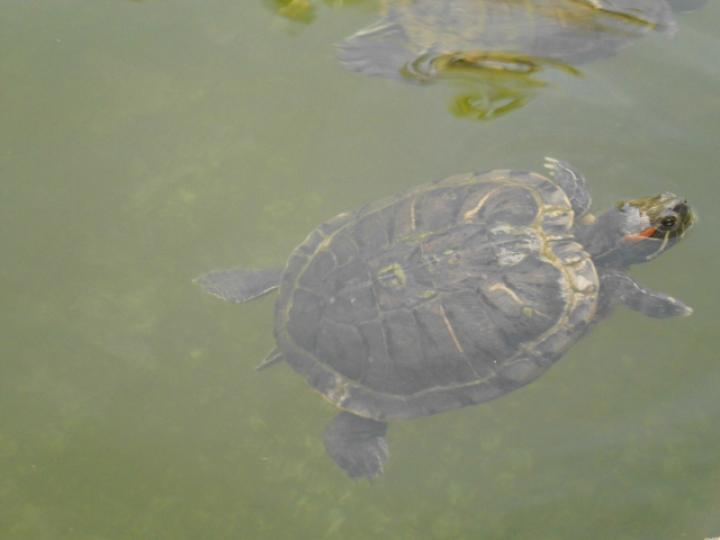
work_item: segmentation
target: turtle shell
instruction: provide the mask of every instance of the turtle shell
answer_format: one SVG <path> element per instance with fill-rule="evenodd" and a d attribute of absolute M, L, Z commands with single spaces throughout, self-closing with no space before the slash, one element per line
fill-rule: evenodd
<path fill-rule="evenodd" d="M 288 363 L 333 404 L 358 415 L 382 420 L 431 414 L 493 399 L 528 383 L 544 372 L 582 333 L 594 316 L 599 282 L 593 261 L 573 236 L 574 213 L 566 194 L 552 181 L 536 173 L 500 170 L 479 174 L 464 174 L 419 187 L 402 195 L 364 207 L 354 213 L 340 215 L 317 228 L 290 256 L 276 306 L 276 340 Z"/>

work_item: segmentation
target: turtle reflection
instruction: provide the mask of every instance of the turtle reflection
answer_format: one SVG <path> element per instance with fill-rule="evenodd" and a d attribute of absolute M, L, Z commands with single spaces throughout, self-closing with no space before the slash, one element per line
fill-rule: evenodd
<path fill-rule="evenodd" d="M 679 12 L 689 11 L 701 8 L 702 7 L 707 4 L 708 0 L 668 0 L 668 2 L 674 11 Z"/>
<path fill-rule="evenodd" d="M 270 6 L 277 14 L 289 19 L 299 22 L 308 23 L 315 19 L 315 6 L 308 0 L 266 0 Z"/>
<path fill-rule="evenodd" d="M 283 17 L 301 23 L 309 23 L 315 20 L 319 1 L 317 0 L 264 0 L 268 4 L 274 12 Z M 368 3 L 366 0 L 323 0 L 323 3 L 329 6 L 334 7 Z"/>
<path fill-rule="evenodd" d="M 673 2 L 673 7 L 665 0 L 385 0 L 381 20 L 345 39 L 339 46 L 339 59 L 346 68 L 356 72 L 421 84 L 450 79 L 461 85 L 464 90 L 455 100 L 453 111 L 456 115 L 484 119 L 494 118 L 524 105 L 547 82 L 538 76 L 549 69 L 573 75 L 580 75 L 575 65 L 610 56 L 649 32 L 673 33 L 675 26 L 673 8 L 696 3 L 691 0 Z"/>

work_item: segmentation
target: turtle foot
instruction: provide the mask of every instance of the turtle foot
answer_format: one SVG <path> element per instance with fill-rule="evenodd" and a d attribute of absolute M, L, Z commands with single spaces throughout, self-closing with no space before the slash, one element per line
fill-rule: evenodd
<path fill-rule="evenodd" d="M 341 412 L 333 419 L 324 432 L 324 440 L 326 451 L 343 471 L 352 478 L 366 477 L 370 479 L 383 473 L 383 466 L 389 455 L 389 450 L 384 436 L 387 429 L 387 423 L 361 417 L 348 412 Z"/>

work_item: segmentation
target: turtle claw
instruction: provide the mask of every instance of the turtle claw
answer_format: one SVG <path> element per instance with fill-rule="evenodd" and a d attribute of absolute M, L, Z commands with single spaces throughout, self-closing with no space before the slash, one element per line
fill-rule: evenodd
<path fill-rule="evenodd" d="M 324 432 L 324 441 L 326 450 L 339 467 L 351 478 L 366 478 L 371 479 L 383 473 L 383 467 L 389 456 L 389 450 L 384 436 L 387 428 L 386 423 L 357 416 L 348 412 L 342 412 L 333 419 Z"/>
<path fill-rule="evenodd" d="M 681 301 L 662 293 L 655 293 L 644 299 L 641 307 L 637 309 L 648 316 L 656 318 L 663 318 L 686 317 L 692 315 L 693 309 Z M 628 305 L 632 308 L 635 306 Z"/>

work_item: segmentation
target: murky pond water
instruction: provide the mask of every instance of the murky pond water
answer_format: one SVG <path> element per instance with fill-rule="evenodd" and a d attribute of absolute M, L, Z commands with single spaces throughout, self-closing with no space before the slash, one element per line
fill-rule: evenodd
<path fill-rule="evenodd" d="M 670 14 L 675 29 L 635 23 L 622 49 L 564 69 L 560 57 L 530 73 L 508 74 L 497 65 L 528 66 L 530 56 L 478 55 L 475 41 L 470 53 L 421 66 L 456 66 L 462 75 L 419 83 L 400 78 L 368 75 L 339 62 L 336 46 L 390 13 L 388 6 L 365 2 L 161 1 L 6 0 L 0 10 L 0 245 L 3 254 L 0 287 L 0 536 L 5 539 L 253 539 L 278 538 L 497 539 L 699 539 L 720 535 L 720 362 L 720 286 L 718 151 L 720 147 L 720 4 Z M 392 454 L 384 475 L 372 481 L 350 481 L 325 454 L 321 433 L 336 411 L 286 365 L 257 373 L 253 367 L 273 348 L 273 296 L 236 306 L 203 294 L 191 279 L 213 268 L 278 266 L 314 226 L 340 212 L 452 173 L 495 168 L 540 169 L 546 154 L 570 161 L 586 174 L 597 211 L 620 200 L 669 190 L 688 198 L 700 222 L 679 246 L 631 273 L 644 284 L 682 299 L 696 309 L 690 318 L 657 321 L 622 308 L 569 351 L 543 378 L 523 389 L 481 406 L 391 424 L 388 436 Z M 458 95 L 472 106 L 458 110 Z"/>

